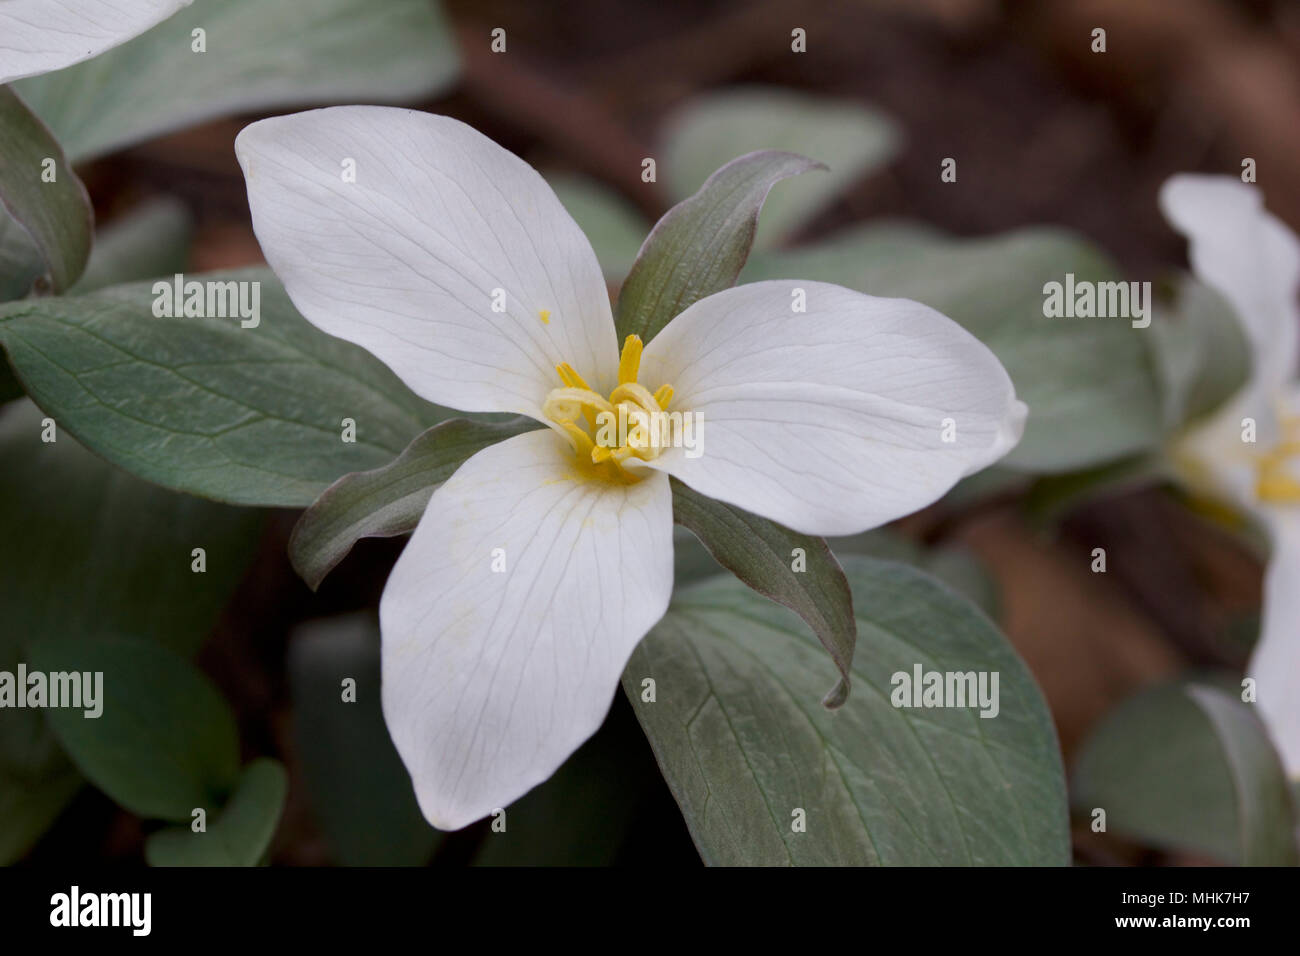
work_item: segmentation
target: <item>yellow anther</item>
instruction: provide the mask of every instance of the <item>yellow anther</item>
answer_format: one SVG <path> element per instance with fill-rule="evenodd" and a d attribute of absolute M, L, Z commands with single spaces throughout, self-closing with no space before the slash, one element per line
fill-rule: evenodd
<path fill-rule="evenodd" d="M 639 336 L 634 334 L 626 337 L 622 350 L 619 365 L 619 384 L 636 383 L 639 372 L 639 368 L 643 349 L 643 343 Z"/>
<path fill-rule="evenodd" d="M 1281 504 L 1300 504 L 1300 460 L 1300 441 L 1285 441 L 1265 455 L 1260 462 L 1256 485 L 1257 496 L 1263 501 Z"/>
<path fill-rule="evenodd" d="M 593 454 L 595 447 L 593 442 L 587 431 L 571 421 L 558 422 L 573 446 L 576 453 L 580 456 Z"/>
<path fill-rule="evenodd" d="M 1259 476 L 1256 489 L 1258 497 L 1263 501 L 1278 504 L 1300 504 L 1300 482 L 1288 475 L 1267 474 Z"/>
<path fill-rule="evenodd" d="M 544 415 L 559 425 L 569 439 L 588 474 L 604 480 L 626 483 L 638 481 L 642 476 L 634 470 L 624 469 L 623 464 L 632 458 L 650 462 L 662 452 L 660 415 L 673 396 L 672 386 L 665 384 L 653 392 L 637 382 L 643 348 L 641 339 L 633 334 L 626 338 L 619 362 L 619 383 L 607 399 L 594 391 L 567 362 L 555 366 L 564 387 L 551 390 L 543 404 Z"/>
<path fill-rule="evenodd" d="M 645 411 L 655 413 L 662 411 L 653 394 L 644 386 L 634 381 L 618 385 L 610 395 L 610 402 L 616 405 L 625 402 L 630 402 L 641 407 Z"/>
<path fill-rule="evenodd" d="M 574 369 L 567 363 L 561 363 L 555 367 L 559 375 L 564 384 L 569 387 L 582 389 L 590 391 L 590 387 Z"/>
<path fill-rule="evenodd" d="M 550 318 L 550 310 L 540 310 L 538 314 L 540 319 L 543 324 L 549 324 Z"/>
<path fill-rule="evenodd" d="M 543 413 L 550 419 L 559 423 L 576 422 L 580 416 L 585 419 L 589 428 L 594 428 L 597 417 L 601 412 L 615 413 L 614 407 L 610 402 L 591 390 L 577 387 L 567 387 L 551 390 L 543 404 Z"/>

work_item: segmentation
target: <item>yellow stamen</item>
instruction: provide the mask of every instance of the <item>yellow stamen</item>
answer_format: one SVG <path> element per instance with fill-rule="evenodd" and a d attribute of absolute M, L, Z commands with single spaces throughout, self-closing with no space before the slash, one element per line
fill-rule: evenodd
<path fill-rule="evenodd" d="M 598 416 L 602 413 L 616 414 L 614 406 L 608 401 L 590 389 L 578 387 L 567 387 L 551 390 L 543 404 L 543 413 L 550 419 L 559 423 L 576 422 L 580 416 L 585 419 L 589 429 L 595 429 Z"/>
<path fill-rule="evenodd" d="M 590 387 L 574 369 L 567 363 L 561 363 L 555 367 L 562 381 L 567 386 L 591 391 Z"/>
<path fill-rule="evenodd" d="M 543 404 L 544 415 L 561 426 L 579 456 L 577 472 L 585 479 L 593 478 L 623 483 L 633 483 L 641 480 L 643 473 L 623 466 L 632 458 L 648 462 L 659 456 L 666 444 L 661 438 L 665 426 L 660 417 L 673 396 L 672 386 L 664 383 L 654 393 L 638 382 L 643 346 L 639 336 L 631 335 L 626 338 L 619 360 L 619 383 L 606 399 L 594 391 L 567 362 L 555 366 L 563 386 L 550 391 Z"/>
<path fill-rule="evenodd" d="M 644 386 L 632 381 L 620 385 L 610 394 L 610 402 L 616 405 L 621 403 L 630 402 L 640 406 L 645 411 L 653 413 L 663 411 L 653 395 Z"/>
<path fill-rule="evenodd" d="M 1289 505 L 1300 504 L 1300 416 L 1283 412 L 1279 414 L 1278 423 L 1281 436 L 1277 444 L 1257 459 L 1256 494 L 1262 502 Z"/>
<path fill-rule="evenodd" d="M 1287 441 L 1280 444 L 1260 459 L 1255 492 L 1262 501 L 1280 504 L 1300 504 L 1300 478 L 1297 478 L 1296 463 L 1300 461 L 1300 442 Z"/>
<path fill-rule="evenodd" d="M 637 382 L 643 347 L 643 343 L 639 336 L 634 334 L 626 337 L 621 353 L 619 365 L 619 381 L 620 385 Z"/>
<path fill-rule="evenodd" d="M 550 318 L 550 310 L 540 310 L 538 314 L 540 319 L 543 324 L 549 324 Z"/>
<path fill-rule="evenodd" d="M 579 456 L 588 455 L 593 455 L 595 447 L 589 433 L 573 422 L 569 421 L 558 422 L 573 446 L 575 451 Z"/>

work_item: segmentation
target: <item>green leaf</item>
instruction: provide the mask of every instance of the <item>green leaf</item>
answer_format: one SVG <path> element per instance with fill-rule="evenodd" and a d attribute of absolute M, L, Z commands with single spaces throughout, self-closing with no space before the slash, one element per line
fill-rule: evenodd
<path fill-rule="evenodd" d="M 881 528 L 852 536 L 827 538 L 827 543 L 836 555 L 856 554 L 910 565 L 938 579 L 973 602 L 991 618 L 997 618 L 1001 603 L 998 586 L 990 570 L 974 553 L 958 544 L 927 548 L 888 528 Z"/>
<path fill-rule="evenodd" d="M 344 559 L 356 542 L 363 537 L 388 537 L 409 533 L 415 529 L 436 486 L 450 477 L 465 460 L 487 447 L 540 426 L 535 420 L 521 417 L 508 422 L 490 423 L 456 419 L 444 422 L 416 437 L 397 459 L 378 469 L 346 475 L 330 486 L 299 518 L 289 542 L 289 555 L 294 568 L 311 589 L 315 591 L 328 573 Z"/>
<path fill-rule="evenodd" d="M 310 622 L 295 629 L 289 647 L 289 677 L 294 710 L 294 735 L 311 807 L 337 862 L 348 866 L 414 866 L 427 864 L 440 835 L 423 820 L 409 777 L 391 741 L 382 715 L 380 692 L 380 640 L 378 624 L 373 615 L 364 613 Z M 343 681 L 355 680 L 355 702 L 344 701 Z"/>
<path fill-rule="evenodd" d="M 187 276 L 187 281 L 260 282 L 261 312 L 259 325 L 244 329 L 239 318 L 156 318 L 152 282 L 129 284 L 83 296 L 42 299 L 0 306 L 0 339 L 28 393 L 61 427 L 106 459 L 155 484 L 231 503 L 291 507 L 308 505 L 340 475 L 385 465 L 404 450 L 410 439 L 448 414 L 416 397 L 385 366 L 362 349 L 319 331 L 297 313 L 280 284 L 267 269 Z M 344 442 L 343 419 L 355 421 L 355 443 Z"/>
<path fill-rule="evenodd" d="M 1214 411 L 1242 387 L 1249 378 L 1252 361 L 1250 347 L 1240 322 L 1227 302 L 1214 290 L 1190 276 L 1183 276 L 1177 284 L 1174 303 L 1170 309 L 1156 310 L 1148 340 L 1163 391 L 1165 425 L 1173 430 Z"/>
<path fill-rule="evenodd" d="M 763 151 L 740 156 L 716 171 L 693 196 L 677 204 L 662 217 L 645 240 L 620 293 L 615 318 L 618 340 L 635 333 L 646 343 L 673 318 L 693 302 L 734 285 L 751 249 L 760 212 L 772 185 L 786 178 L 823 166 L 794 153 Z"/>
<path fill-rule="evenodd" d="M 24 297 L 30 292 L 45 272 L 45 265 L 40 251 L 29 234 L 0 205 L 0 303 Z"/>
<path fill-rule="evenodd" d="M 1064 472 L 1094 465 L 1153 447 L 1163 436 L 1160 390 L 1144 338 L 1151 329 L 1134 329 L 1126 318 L 1044 318 L 1042 286 L 1074 272 L 1077 281 L 1110 281 L 1118 278 L 1113 265 L 1090 244 L 1066 232 L 1042 227 L 974 240 L 946 239 L 918 227 L 883 225 L 850 230 L 816 246 L 752 259 L 742 281 L 782 278 L 830 281 L 876 296 L 912 298 L 945 313 L 983 341 L 1003 363 L 1030 411 L 1023 439 L 1001 464 L 1033 472 Z"/>
<path fill-rule="evenodd" d="M 50 125 L 72 159 L 80 161 L 212 118 L 290 106 L 344 102 L 406 102 L 430 96 L 445 88 L 456 76 L 459 65 L 453 39 L 436 3 L 425 0 L 385 0 L 380 16 L 370 0 L 300 0 L 294 3 L 269 3 L 264 0 L 199 0 L 143 35 L 100 56 L 67 69 L 20 81 L 16 86 L 33 109 Z M 206 52 L 194 52 L 193 30 L 205 30 Z"/>
<path fill-rule="evenodd" d="M 258 865 L 270 844 L 282 812 L 288 787 L 288 779 L 284 767 L 274 759 L 262 758 L 250 763 L 244 770 L 233 795 L 214 820 L 208 820 L 206 832 L 193 832 L 190 827 L 169 827 L 150 835 L 145 844 L 146 861 L 152 866 L 200 866 L 249 867 Z"/>
<path fill-rule="evenodd" d="M 84 294 L 109 285 L 180 272 L 187 264 L 192 231 L 192 220 L 184 205 L 172 198 L 159 198 L 147 201 L 99 232 L 82 276 L 70 290 L 70 294 Z M 39 255 L 24 231 L 8 216 L 0 214 L 0 303 L 25 295 L 42 271 Z M 0 405 L 24 394 L 23 388 L 9 366 L 0 346 Z"/>
<path fill-rule="evenodd" d="M 851 690 L 850 670 L 857 635 L 851 593 L 842 569 L 823 538 L 798 533 L 737 507 L 703 496 L 672 478 L 674 520 L 694 532 L 717 561 L 751 589 L 795 611 L 810 626 L 827 651 L 840 674 L 833 687 L 823 696 L 823 705 L 832 710 L 843 705 Z M 794 571 L 795 551 L 801 552 L 806 565 L 801 571 Z"/>
<path fill-rule="evenodd" d="M 56 442 L 44 442 L 41 412 L 25 400 L 0 409 L 0 606 L 4 611 L 0 634 L 0 670 L 14 673 L 19 662 L 30 663 L 32 645 L 43 638 L 67 635 L 147 637 L 187 655 L 205 639 L 255 553 L 261 526 L 261 515 L 165 491 L 133 478 L 84 450 L 70 436 L 58 434 Z M 23 854 L 70 799 L 82 780 L 57 745 L 39 711 L 7 709 L 0 713 L 0 850 L 0 865 Z M 191 549 L 202 546 L 206 550 L 207 570 L 202 575 L 191 572 Z"/>
<path fill-rule="evenodd" d="M 1054 729 L 1044 701 L 1026 668 L 994 626 L 973 606 L 915 569 L 851 555 L 843 560 L 857 615 L 858 643 L 852 670 L 856 693 L 833 714 L 811 702 L 835 672 L 818 642 L 794 615 L 767 602 L 733 579 L 721 577 L 685 589 L 635 653 L 624 675 L 624 686 L 705 863 L 717 865 L 831 864 L 1064 865 L 1070 860 L 1064 779 Z M 912 674 L 916 665 L 927 671 L 999 673 L 998 716 L 984 719 L 972 708 L 903 709 L 890 703 L 894 673 Z M 656 702 L 641 702 L 641 681 L 648 676 L 656 681 Z M 797 810 L 805 811 L 806 832 L 794 832 Z"/>
<path fill-rule="evenodd" d="M 841 192 L 890 160 L 897 153 L 900 137 L 896 125 L 883 114 L 857 103 L 807 95 L 784 89 L 762 87 L 733 89 L 693 99 L 667 121 L 665 176 L 674 197 L 690 196 L 713 170 L 740 153 L 763 149 L 790 151 L 810 156 L 826 165 L 828 175 L 800 178 L 776 190 L 765 205 L 754 248 L 765 249 L 790 236 L 826 208 Z"/>
<path fill-rule="evenodd" d="M 0 828 L 0 865 L 7 865 L 21 858 L 53 823 L 80 789 L 84 781 L 60 756 L 60 769 L 54 772 L 34 774 L 30 776 L 12 777 L 5 771 L 0 771 L 0 820 L 4 820 L 4 826 Z"/>
<path fill-rule="evenodd" d="M 635 208 L 612 190 L 597 181 L 579 176 L 547 173 L 545 179 L 590 241 L 602 268 L 606 281 L 621 282 L 631 269 L 641 245 L 650 227 Z"/>
<path fill-rule="evenodd" d="M 37 640 L 68 635 L 142 637 L 161 643 L 188 657 L 207 636 L 256 552 L 263 520 L 261 514 L 169 492 L 144 483 L 101 461 L 56 427 L 47 443 L 41 413 L 27 401 L 0 409 L 0 542 L 0 603 L 6 627 L 0 628 L 0 649 L 12 652 L 14 662 Z M 193 549 L 204 548 L 206 569 L 201 575 L 192 571 Z"/>
<path fill-rule="evenodd" d="M 679 588 L 685 585 L 720 573 L 723 569 L 696 535 L 680 525 L 676 525 L 673 530 L 674 566 L 675 587 Z"/>
<path fill-rule="evenodd" d="M 972 602 L 992 619 L 996 620 L 1001 611 L 1001 595 L 998 583 L 987 565 L 973 551 L 958 545 L 929 549 L 919 567 L 926 572 Z"/>
<path fill-rule="evenodd" d="M 70 294 L 84 294 L 114 285 L 162 276 L 170 278 L 176 273 L 183 272 L 188 261 L 194 223 L 184 204 L 172 197 L 152 199 L 141 204 L 100 231 L 83 275 L 73 288 Z"/>
<path fill-rule="evenodd" d="M 1095 808 L 1105 809 L 1107 829 L 1157 847 L 1196 851 L 1229 863 L 1248 865 L 1296 865 L 1296 821 L 1285 773 L 1264 729 L 1248 705 L 1214 687 L 1197 684 L 1169 684 L 1145 691 L 1120 704 L 1094 729 L 1077 757 L 1074 774 L 1074 806 L 1090 816 Z"/>
<path fill-rule="evenodd" d="M 43 263 L 42 274 L 35 279 L 35 286 L 58 292 L 70 287 L 80 275 L 91 251 L 93 227 L 93 212 L 84 185 L 70 167 L 58 142 L 8 85 L 0 87 L 0 207 L 0 218 L 11 217 L 29 236 Z M 16 258 L 20 275 L 28 270 L 29 256 L 18 237 L 4 238 L 12 233 L 13 225 L 0 226 L 0 243 L 7 247 L 0 260 L 6 269 L 14 267 Z"/>
<path fill-rule="evenodd" d="M 233 714 L 211 683 L 188 661 L 157 643 L 137 638 L 49 637 L 32 646 L 30 668 L 47 673 L 62 672 L 103 673 L 99 717 L 88 717 L 84 708 L 48 708 L 45 713 L 48 724 L 80 772 L 121 806 L 142 817 L 189 821 L 194 807 L 212 811 L 222 804 L 237 782 L 239 771 L 239 744 Z"/>

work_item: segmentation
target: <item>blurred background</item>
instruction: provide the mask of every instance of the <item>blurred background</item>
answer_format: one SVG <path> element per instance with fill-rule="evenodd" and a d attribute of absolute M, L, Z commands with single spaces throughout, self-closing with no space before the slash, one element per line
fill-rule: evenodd
<path fill-rule="evenodd" d="M 777 88 L 804 97 L 867 107 L 893 123 L 891 155 L 841 187 L 819 212 L 783 238 L 798 246 L 867 220 L 908 218 L 966 238 L 1050 223 L 1073 230 L 1108 252 L 1128 279 L 1152 279 L 1186 264 L 1184 244 L 1159 215 L 1155 196 L 1166 176 L 1183 170 L 1238 174 L 1242 157 L 1254 157 L 1270 209 L 1295 229 L 1300 223 L 1300 5 L 1289 0 L 877 0 L 716 2 L 448 0 L 442 4 L 462 59 L 460 77 L 417 107 L 461 118 L 559 181 L 599 191 L 633 234 L 677 201 L 663 160 L 668 133 L 702 97 L 736 88 Z M 554 780 L 520 802 L 520 811 L 547 823 L 547 845 L 514 846 L 500 859 L 485 841 L 486 824 L 440 838 L 384 795 L 403 790 L 403 772 L 388 759 L 362 769 L 346 761 L 344 745 L 316 735 L 294 704 L 295 689 L 314 679 L 312 648 L 364 649 L 372 609 L 402 542 L 366 540 L 314 595 L 294 574 L 285 553 L 296 512 L 271 512 L 254 560 L 197 659 L 237 711 L 245 757 L 276 756 L 290 768 L 289 803 L 269 855 L 272 864 L 566 862 L 695 865 L 699 860 L 628 705 L 619 694 L 608 725 Z M 937 505 L 896 529 L 910 544 L 959 549 L 981 563 L 996 592 L 997 619 L 1045 691 L 1069 766 L 1097 721 L 1136 691 L 1185 672 L 1240 673 L 1258 625 L 1261 567 L 1256 551 L 1163 487 L 1117 488 L 1057 508 L 1050 523 L 1026 513 L 1023 487 L 1010 486 L 995 493 Z M 192 272 L 261 263 L 231 145 L 251 115 L 215 121 L 95 160 L 80 168 L 103 225 L 158 194 L 178 197 L 193 216 Z M 29 861 L 142 861 L 143 824 L 88 786 L 31 852 Z M 1074 828 L 1077 863 L 1160 865 L 1211 861 L 1206 855 L 1092 833 L 1083 817 Z M 319 797 L 306 781 L 329 773 L 353 778 L 353 790 Z M 940 183 L 940 162 L 950 156 L 959 162 L 957 183 Z M 1100 546 L 1110 557 L 1107 574 L 1090 572 L 1091 553 Z M 659 183 L 642 182 L 644 157 L 659 158 Z M 358 730 L 354 747 L 384 736 L 379 724 Z M 806 29 L 807 53 L 791 54 L 793 28 Z M 506 29 L 507 53 L 491 52 L 491 30 Z M 1093 53 L 1091 31 L 1106 29 L 1107 52 Z"/>

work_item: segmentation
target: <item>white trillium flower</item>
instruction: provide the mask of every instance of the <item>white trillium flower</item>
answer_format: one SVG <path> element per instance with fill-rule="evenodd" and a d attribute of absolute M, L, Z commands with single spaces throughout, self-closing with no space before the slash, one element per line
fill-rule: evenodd
<path fill-rule="evenodd" d="M 551 775 L 602 723 L 633 648 L 666 611 L 673 585 L 671 474 L 696 490 L 810 534 L 860 533 L 938 500 L 959 479 L 996 461 L 1018 442 L 1026 411 L 1000 362 L 981 342 L 935 310 L 908 300 L 876 298 L 824 283 L 765 282 L 733 288 L 695 302 L 645 345 L 630 335 L 620 354 L 607 291 L 590 244 L 538 172 L 457 120 L 402 109 L 342 106 L 265 120 L 245 128 L 236 141 L 258 239 L 297 309 L 318 328 L 370 350 L 425 400 L 465 411 L 520 413 L 551 427 L 513 437 L 474 455 L 437 489 L 388 581 L 381 603 L 383 712 L 427 818 L 438 828 L 457 829 L 514 800 Z M 706 423 L 703 453 L 691 458 L 679 447 L 598 444 L 591 420 L 608 409 L 690 411 Z M 805 289 L 807 312 L 793 313 L 791 290 Z M 956 421 L 955 441 L 943 441 L 945 418 Z"/>
<path fill-rule="evenodd" d="M 59 70 L 92 58 L 141 34 L 190 4 L 193 0 L 0 0 L 0 85 L 24 78 Z"/>
<path fill-rule="evenodd" d="M 1188 238 L 1190 262 L 1197 277 L 1220 293 L 1234 309 L 1250 346 L 1252 369 L 1248 382 L 1209 419 L 1195 425 L 1175 443 L 1173 455 L 1189 484 L 1253 515 L 1269 535 L 1272 551 L 1265 580 L 1261 632 L 1246 673 L 1255 680 L 1259 707 L 1290 777 L 1300 777 L 1300 380 L 1297 375 L 1300 352 L 1300 310 L 1296 298 L 1300 280 L 1300 242 L 1286 226 L 1264 210 L 1259 190 L 1232 177 L 1178 175 L 1166 182 L 1159 197 L 1166 219 Z M 1255 442 L 1247 441 L 1253 424 Z"/>

